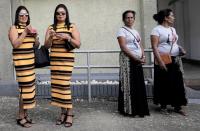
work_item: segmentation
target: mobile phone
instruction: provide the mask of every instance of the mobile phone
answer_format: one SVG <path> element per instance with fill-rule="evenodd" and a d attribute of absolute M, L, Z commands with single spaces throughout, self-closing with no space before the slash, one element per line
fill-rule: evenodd
<path fill-rule="evenodd" d="M 31 35 L 36 35 L 37 34 L 37 30 L 32 28 L 30 32 Z"/>

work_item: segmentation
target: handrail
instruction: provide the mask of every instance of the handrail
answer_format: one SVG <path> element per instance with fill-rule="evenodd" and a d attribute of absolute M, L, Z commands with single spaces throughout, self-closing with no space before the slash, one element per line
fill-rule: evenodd
<path fill-rule="evenodd" d="M 86 60 L 87 58 L 87 64 L 83 66 L 76 66 L 73 68 L 82 69 L 80 68 L 85 69 L 83 68 L 87 69 L 87 73 L 88 87 L 88 101 L 91 102 L 91 68 L 118 68 L 121 66 L 117 65 L 91 65 L 90 60 L 91 60 L 90 55 L 94 53 L 120 53 L 120 50 L 77 50 L 73 52 L 78 53 L 85 53 L 87 57 Z M 151 53 L 149 59 L 150 57 L 150 60 L 151 64 L 149 65 L 143 65 L 144 68 L 151 68 L 152 79 L 153 77 L 153 66 L 154 68 L 153 60 L 154 60 L 153 58 L 152 49 L 144 49 L 145 52 L 147 52 Z"/>
<path fill-rule="evenodd" d="M 88 89 L 88 101 L 91 102 L 91 68 L 118 68 L 121 66 L 117 65 L 91 65 L 90 60 L 91 60 L 90 55 L 94 53 L 120 53 L 120 50 L 75 50 L 74 53 L 84 53 L 86 54 L 87 64 L 85 65 L 79 66 L 81 65 L 77 66 L 74 66 L 74 68 L 81 69 L 87 69 L 87 73 Z M 150 68 L 151 70 L 151 75 L 152 75 L 151 77 L 153 78 L 154 71 L 153 67 L 154 69 L 154 57 L 152 51 L 153 53 L 152 49 L 144 49 L 144 52 L 149 52 L 150 54 L 149 59 L 150 57 L 150 64 L 148 65 L 146 64 L 142 66 L 145 68 Z M 43 67 L 45 68 L 41 68 L 43 69 L 47 69 L 49 67 Z M 14 73 L 14 77 L 16 76 Z M 14 72 L 15 74 L 15 71 Z"/>
<path fill-rule="evenodd" d="M 78 53 L 118 53 L 122 50 L 76 50 L 73 52 Z M 144 49 L 145 52 L 152 52 L 152 49 Z"/>

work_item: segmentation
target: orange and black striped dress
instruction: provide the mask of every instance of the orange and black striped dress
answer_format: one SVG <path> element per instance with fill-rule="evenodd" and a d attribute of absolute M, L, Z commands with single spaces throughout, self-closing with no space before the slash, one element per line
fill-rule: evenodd
<path fill-rule="evenodd" d="M 15 67 L 18 84 L 20 93 L 20 98 L 22 99 L 23 103 L 23 109 L 27 109 L 34 108 L 36 103 L 35 100 L 35 81 L 34 60 L 34 51 L 33 46 L 35 42 L 35 38 L 33 36 L 27 35 L 24 39 L 22 44 L 17 48 L 13 49 L 13 59 Z M 25 26 L 20 25 L 16 27 L 19 36 L 21 35 L 25 28 Z"/>
<path fill-rule="evenodd" d="M 51 104 L 59 107 L 66 108 L 72 108 L 72 99 L 70 86 L 70 82 L 74 65 L 74 59 L 75 55 L 73 51 L 68 51 L 65 47 L 65 42 L 64 40 L 60 40 L 55 37 L 53 37 L 53 39 L 50 56 L 51 62 L 50 61 L 51 77 L 51 95 L 52 99 L 51 100 Z M 56 27 L 56 33 L 70 33 L 73 31 L 73 27 L 72 23 L 69 29 L 65 26 L 64 22 L 63 24 L 58 24 Z M 53 28 L 51 25 L 49 28 Z"/>

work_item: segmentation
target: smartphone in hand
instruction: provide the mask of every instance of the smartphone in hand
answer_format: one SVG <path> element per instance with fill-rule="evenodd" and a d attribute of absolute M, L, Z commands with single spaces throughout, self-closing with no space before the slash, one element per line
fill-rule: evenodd
<path fill-rule="evenodd" d="M 30 35 L 34 35 L 33 36 L 37 34 L 37 30 L 33 28 L 30 30 Z"/>

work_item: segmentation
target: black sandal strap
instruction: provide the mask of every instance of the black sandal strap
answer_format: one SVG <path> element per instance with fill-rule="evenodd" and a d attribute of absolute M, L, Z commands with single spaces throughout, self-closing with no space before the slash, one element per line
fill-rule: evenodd
<path fill-rule="evenodd" d="M 74 117 L 73 113 L 72 115 L 70 115 L 66 114 L 68 115 L 65 116 L 69 116 Z"/>
<path fill-rule="evenodd" d="M 57 119 L 56 124 L 56 125 L 60 125 L 64 123 L 66 119 L 66 114 L 65 113 L 61 113 L 61 115 L 59 119 Z M 63 119 L 62 120 L 62 118 L 63 118 Z"/>
<path fill-rule="evenodd" d="M 66 121 L 64 122 L 64 126 L 67 127 L 71 127 L 73 123 L 74 122 L 71 122 L 67 121 L 67 117 L 70 116 L 68 117 L 73 117 L 71 119 L 75 116 L 72 114 L 67 114 L 66 117 Z M 73 120 L 72 119 L 72 121 L 73 121 Z"/>
<path fill-rule="evenodd" d="M 26 125 L 31 123 L 28 123 L 26 119 L 24 118 L 22 119 L 15 119 L 17 120 L 17 124 L 23 127 L 28 128 L 32 126 L 28 126 Z"/>
<path fill-rule="evenodd" d="M 32 119 L 27 116 L 25 117 L 24 117 L 27 121 L 27 122 L 31 124 L 35 124 L 35 123 Z"/>

